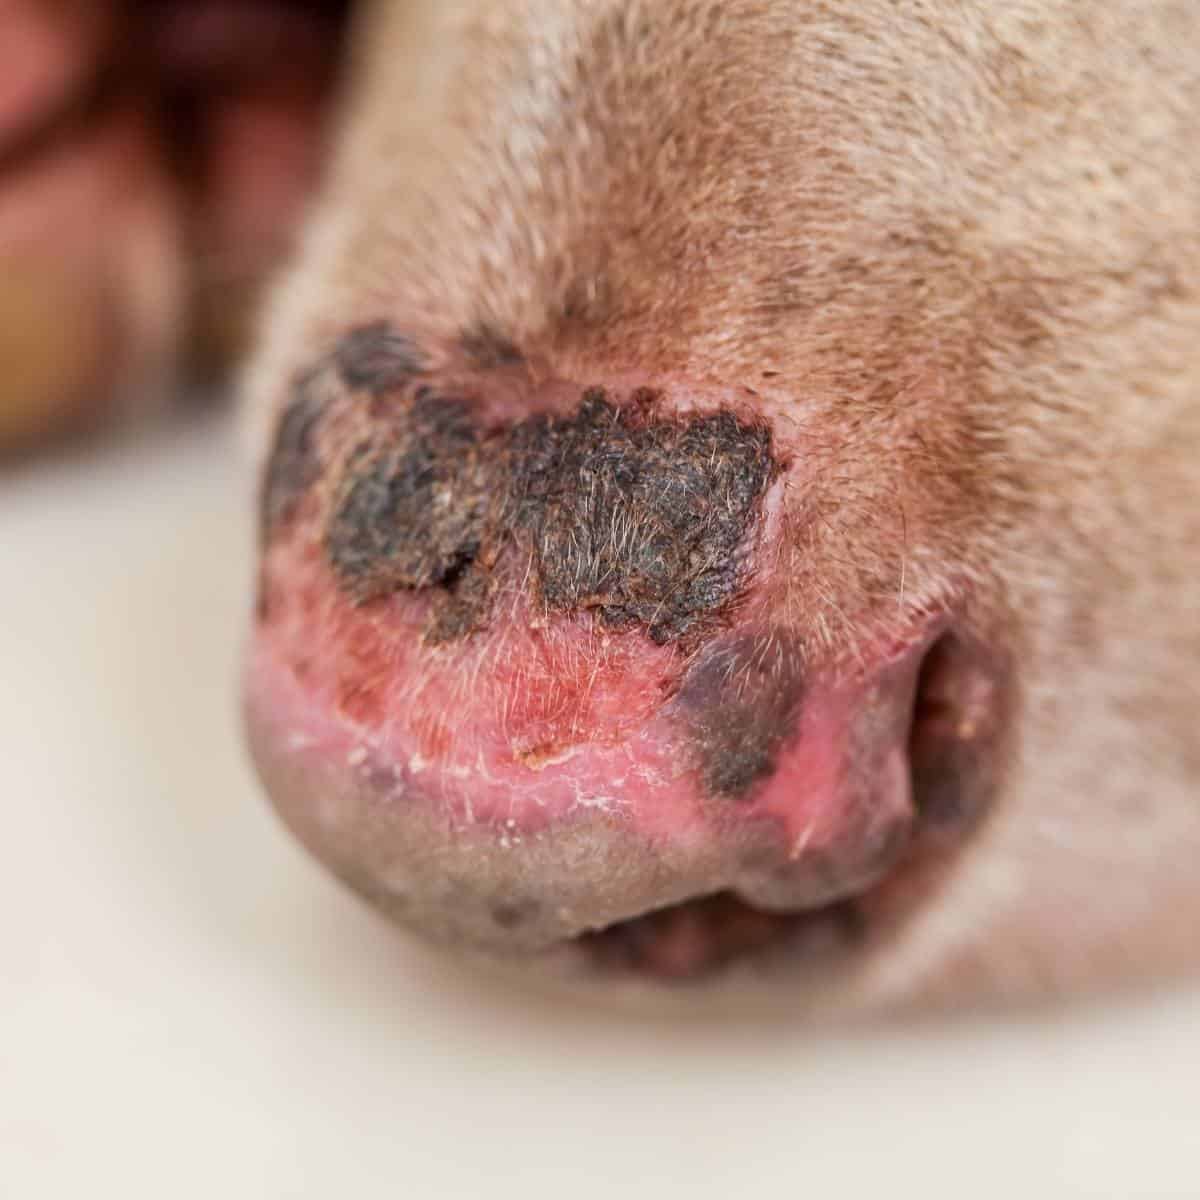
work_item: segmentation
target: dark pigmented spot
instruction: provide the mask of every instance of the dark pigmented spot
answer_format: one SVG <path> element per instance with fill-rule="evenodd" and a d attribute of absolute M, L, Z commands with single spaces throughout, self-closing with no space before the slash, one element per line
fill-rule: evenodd
<path fill-rule="evenodd" d="M 460 574 L 445 582 L 444 590 L 433 610 L 425 635 L 426 641 L 435 645 L 456 641 L 482 628 L 490 611 L 493 593 L 492 574 L 477 561 L 471 561 L 465 565 Z"/>
<path fill-rule="evenodd" d="M 512 524 L 530 544 L 544 604 L 557 611 L 591 610 L 606 624 L 617 629 L 641 624 L 659 644 L 678 638 L 735 595 L 744 569 L 740 553 L 775 467 L 766 429 L 742 423 L 729 411 L 666 421 L 654 418 L 654 397 L 646 392 L 629 407 L 618 409 L 598 389 L 587 392 L 578 413 L 567 420 L 536 416 L 513 429 L 511 441 Z"/>
<path fill-rule="evenodd" d="M 300 379 L 294 386 L 292 399 L 284 410 L 277 427 L 274 443 L 267 462 L 260 498 L 260 531 L 264 541 L 291 517 L 300 499 L 321 473 L 316 438 L 325 405 L 317 390 L 315 375 L 311 374 Z"/>
<path fill-rule="evenodd" d="M 326 551 L 331 565 L 350 595 L 359 603 L 399 588 L 414 589 L 450 585 L 476 555 L 483 530 L 485 467 L 479 456 L 480 437 L 462 403 L 426 395 L 413 402 L 405 421 L 397 423 L 379 442 L 364 442 L 353 452 L 326 531 Z"/>
<path fill-rule="evenodd" d="M 424 371 L 423 360 L 417 348 L 410 339 L 394 330 L 388 322 L 379 321 L 352 329 L 341 338 L 333 355 L 340 377 L 348 388 L 382 394 L 401 386 Z"/>
<path fill-rule="evenodd" d="M 491 326 L 481 323 L 466 331 L 459 338 L 460 345 L 471 366 L 482 369 L 492 369 L 503 366 L 520 364 L 525 360 L 513 342 Z"/>
<path fill-rule="evenodd" d="M 726 413 L 662 417 L 655 396 L 644 392 L 619 409 L 599 389 L 586 392 L 578 410 L 567 416 L 535 415 L 512 426 L 484 434 L 465 405 L 422 389 L 382 432 L 351 455 L 327 530 L 329 562 L 351 595 L 360 602 L 399 588 L 443 588 L 425 636 L 436 643 L 458 639 L 483 627 L 489 610 L 496 572 L 507 557 L 520 577 L 529 574 L 536 598 L 549 610 L 565 614 L 588 612 L 612 629 L 642 628 L 661 645 L 697 629 L 734 598 L 745 577 L 745 548 L 768 485 L 777 471 L 767 430 Z"/>
<path fill-rule="evenodd" d="M 539 915 L 542 906 L 536 901 L 529 899 L 514 899 L 494 904 L 491 909 L 491 915 L 496 925 L 503 929 L 513 929 L 528 923 Z"/>
<path fill-rule="evenodd" d="M 746 799 L 757 784 L 774 773 L 779 752 L 796 729 L 804 692 L 802 663 L 792 640 L 786 634 L 771 633 L 743 634 L 709 643 L 690 666 L 669 711 L 684 726 L 707 792 L 717 798 Z"/>

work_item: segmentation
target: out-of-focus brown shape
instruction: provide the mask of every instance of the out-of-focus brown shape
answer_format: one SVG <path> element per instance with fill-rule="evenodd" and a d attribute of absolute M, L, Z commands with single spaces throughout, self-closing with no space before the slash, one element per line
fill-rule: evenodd
<path fill-rule="evenodd" d="M 270 0 L 0 0 L 0 363 L 0 453 L 106 423 L 115 416 L 166 404 L 187 377 L 211 379 L 226 370 L 247 342 L 261 286 L 288 251 L 323 158 L 322 119 L 333 87 L 347 3 Z"/>

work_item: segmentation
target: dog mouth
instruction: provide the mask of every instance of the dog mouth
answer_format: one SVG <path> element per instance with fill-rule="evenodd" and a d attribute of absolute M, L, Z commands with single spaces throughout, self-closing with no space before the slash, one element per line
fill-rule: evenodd
<path fill-rule="evenodd" d="M 723 889 L 653 910 L 580 935 L 574 943 L 599 974 L 639 976 L 666 984 L 705 980 L 741 966 L 766 966 L 778 960 L 808 963 L 835 958 L 879 938 L 936 887 L 937 880 L 949 870 L 984 817 L 994 785 L 1008 696 L 1007 677 L 997 656 L 979 644 L 952 632 L 941 635 L 924 654 L 913 699 L 907 743 L 907 760 L 914 816 L 903 850 L 885 874 L 822 903 L 785 910 L 762 907 L 732 889 Z"/>
<path fill-rule="evenodd" d="M 577 943 L 601 973 L 630 972 L 665 982 L 690 980 L 712 975 L 743 960 L 766 957 L 784 950 L 811 958 L 836 951 L 862 938 L 862 911 L 854 900 L 843 900 L 806 911 L 781 913 L 757 907 L 731 891 L 722 891 L 639 916 L 582 936 Z"/>

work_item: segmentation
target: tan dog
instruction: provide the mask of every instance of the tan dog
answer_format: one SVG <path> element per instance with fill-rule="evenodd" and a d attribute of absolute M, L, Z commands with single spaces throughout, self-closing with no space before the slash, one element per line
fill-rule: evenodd
<path fill-rule="evenodd" d="M 248 417 L 263 459 L 263 575 L 246 685 L 255 758 L 284 819 L 336 871 L 403 922 L 468 953 L 642 991 L 683 979 L 716 987 L 761 984 L 795 1008 L 829 1013 L 1022 997 L 1163 978 L 1197 966 L 1200 910 L 1200 466 L 1200 9 L 1190 3 L 624 0 L 380 1 L 364 8 L 335 161 L 295 268 L 280 287 L 248 387 Z"/>
<path fill-rule="evenodd" d="M 581 957 L 610 977 L 770 977 L 796 1003 L 848 1008 L 1013 995 L 1142 980 L 1197 965 L 1200 906 L 1200 584 L 1200 10 L 1186 3 L 893 4 L 683 0 L 532 0 L 501 4 L 380 4 L 369 14 L 341 148 L 300 264 L 280 294 L 248 400 L 269 459 L 263 596 L 249 682 L 257 758 L 281 812 L 321 857 L 402 920 L 460 945 L 578 968 Z M 734 536 L 709 512 L 659 511 L 654 491 L 689 487 L 687 438 L 734 460 L 757 428 L 768 434 L 770 462 L 742 510 L 725 493 L 752 472 L 743 459 L 697 483 L 721 491 Z M 698 575 L 723 555 L 734 573 L 694 604 Z M 663 541 L 691 546 L 690 566 L 673 560 Z M 712 433 L 712 414 L 726 414 L 737 432 Z"/>

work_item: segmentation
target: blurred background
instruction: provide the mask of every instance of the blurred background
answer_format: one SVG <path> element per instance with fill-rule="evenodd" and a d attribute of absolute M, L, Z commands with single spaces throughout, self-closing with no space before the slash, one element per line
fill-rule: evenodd
<path fill-rule="evenodd" d="M 0 0 L 0 650 L 0 777 L 7 823 L 0 858 L 0 1197 L 299 1197 L 429 1195 L 719 1197 L 761 1194 L 1194 1198 L 1200 1187 L 1193 1151 L 1200 1063 L 1200 995 L 1184 992 L 1061 1013 L 816 1034 L 778 1021 L 637 1019 L 520 993 L 457 969 L 401 938 L 312 864 L 272 818 L 242 751 L 237 663 L 250 603 L 253 488 L 220 381 L 246 339 L 263 279 L 285 254 L 323 157 L 325 112 L 336 85 L 342 5 L 260 0 L 186 0 L 105 5 L 96 0 Z"/>
<path fill-rule="evenodd" d="M 291 249 L 305 200 L 320 175 L 350 0 L 0 0 L 0 356 L 7 368 L 0 382 L 0 452 L 24 449 L 152 411 L 181 386 L 219 379 L 246 344 L 264 282 Z"/>

